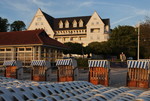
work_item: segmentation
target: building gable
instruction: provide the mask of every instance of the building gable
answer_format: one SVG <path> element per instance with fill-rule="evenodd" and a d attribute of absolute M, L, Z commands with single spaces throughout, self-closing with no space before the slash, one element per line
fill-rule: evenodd
<path fill-rule="evenodd" d="M 104 25 L 104 22 L 103 21 L 97 13 L 96 11 L 95 11 L 88 22 L 86 26 L 90 26 L 95 25 L 93 26 L 98 25 Z"/>
<path fill-rule="evenodd" d="M 53 22 L 53 17 L 52 17 L 45 13 L 40 10 L 42 9 L 38 9 L 38 10 L 35 15 L 30 24 L 28 28 L 28 30 L 43 29 L 46 31 L 49 36 L 53 38 L 54 34 L 54 32 L 52 28 L 53 24 L 52 26 Z"/>

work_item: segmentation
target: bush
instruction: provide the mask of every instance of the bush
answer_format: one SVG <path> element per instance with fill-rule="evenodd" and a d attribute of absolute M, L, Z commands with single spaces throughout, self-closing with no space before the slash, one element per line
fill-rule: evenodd
<path fill-rule="evenodd" d="M 88 67 L 88 59 L 86 58 L 78 58 L 77 61 L 79 69 L 80 68 Z"/>

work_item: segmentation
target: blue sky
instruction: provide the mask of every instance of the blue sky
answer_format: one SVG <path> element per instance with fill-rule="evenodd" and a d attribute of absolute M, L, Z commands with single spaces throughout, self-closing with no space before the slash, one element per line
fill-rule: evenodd
<path fill-rule="evenodd" d="M 10 21 L 8 22 L 11 23 L 16 20 L 20 20 L 24 21 L 27 26 L 28 28 L 28 26 L 36 12 L 38 8 L 40 8 L 45 12 L 50 15 L 56 18 L 60 17 L 64 17 L 83 16 L 87 16 L 92 15 L 94 11 L 98 11 L 97 12 L 101 18 L 110 18 L 111 29 L 112 28 L 116 27 L 119 25 L 129 25 L 133 26 L 142 21 L 145 19 L 145 16 L 150 16 L 150 8 L 149 3 L 150 5 L 150 0 L 0 0 L 0 17 L 6 18 Z"/>

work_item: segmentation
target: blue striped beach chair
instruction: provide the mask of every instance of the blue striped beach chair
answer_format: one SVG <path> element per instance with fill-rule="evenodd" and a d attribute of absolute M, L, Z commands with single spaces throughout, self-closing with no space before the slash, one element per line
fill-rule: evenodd
<path fill-rule="evenodd" d="M 56 65 L 58 68 L 57 76 L 58 82 L 60 82 L 73 81 L 78 79 L 78 74 L 77 61 L 73 59 L 57 59 L 56 61 Z"/>
<path fill-rule="evenodd" d="M 4 61 L 3 65 L 5 68 L 5 77 L 8 77 L 18 79 L 23 79 L 23 72 L 22 63 L 23 62 L 14 60 L 10 60 L 8 61 Z"/>
<path fill-rule="evenodd" d="M 150 65 L 148 60 L 128 60 L 127 63 L 128 67 L 127 78 L 127 86 L 132 87 L 148 88 L 149 88 L 149 81 L 150 77 L 149 79 L 150 74 L 150 70 L 149 65 Z"/>
<path fill-rule="evenodd" d="M 106 85 L 104 86 L 109 86 L 109 77 L 110 69 L 110 65 L 109 61 L 105 60 L 90 60 L 88 61 L 89 69 L 89 82 L 90 82 L 96 85 L 99 84 Z"/>
<path fill-rule="evenodd" d="M 33 81 L 50 81 L 51 77 L 50 78 L 51 71 L 51 67 L 50 69 L 51 65 L 50 62 L 45 60 L 32 60 L 31 62 L 32 72 L 32 76 L 31 77 Z"/>

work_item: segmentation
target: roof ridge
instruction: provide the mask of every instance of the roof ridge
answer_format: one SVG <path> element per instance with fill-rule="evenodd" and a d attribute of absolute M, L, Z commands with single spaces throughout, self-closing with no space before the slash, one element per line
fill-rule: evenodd
<path fill-rule="evenodd" d="M 39 35 L 45 30 L 41 30 L 41 32 L 40 33 L 36 33 L 36 35 L 41 43 L 44 44 L 43 39 L 42 41 Z"/>
<path fill-rule="evenodd" d="M 87 17 L 92 17 L 90 16 L 77 16 L 73 17 L 64 17 L 56 18 L 54 19 L 59 19 L 70 18 L 74 18 Z"/>
<path fill-rule="evenodd" d="M 50 17 L 54 18 L 55 19 L 54 17 L 46 13 L 41 10 L 44 16 L 45 16 L 45 14 L 49 16 Z"/>

